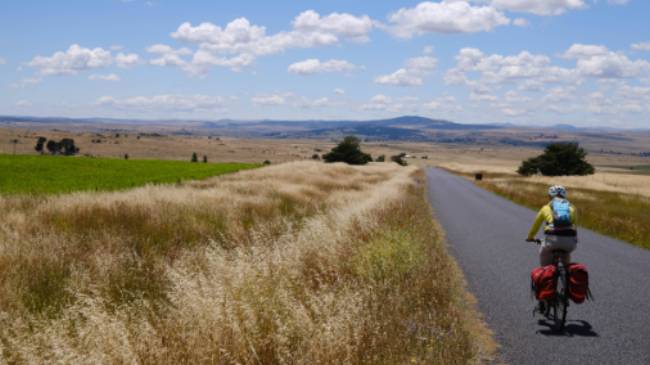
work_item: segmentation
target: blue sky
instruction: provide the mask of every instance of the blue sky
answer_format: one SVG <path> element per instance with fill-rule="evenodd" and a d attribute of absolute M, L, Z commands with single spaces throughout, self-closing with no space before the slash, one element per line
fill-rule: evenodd
<path fill-rule="evenodd" d="M 0 3 L 0 114 L 45 116 L 216 119 L 226 118 L 323 119 L 343 118 L 364 119 L 413 114 L 473 123 L 502 122 L 538 125 L 565 123 L 618 127 L 650 127 L 650 2 L 643 0 L 500 0 L 386 1 L 263 1 L 79 0 L 59 1 L 7 0 Z"/>

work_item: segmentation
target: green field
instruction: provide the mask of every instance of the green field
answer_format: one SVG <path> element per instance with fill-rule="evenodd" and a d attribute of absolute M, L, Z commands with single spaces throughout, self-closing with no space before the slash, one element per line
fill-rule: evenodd
<path fill-rule="evenodd" d="M 195 163 L 180 161 L 154 160 L 130 160 L 103 158 L 23 155 L 0 155 L 0 194 L 50 194 L 63 193 L 75 191 L 118 190 L 144 185 L 148 183 L 173 183 L 183 180 L 203 179 L 208 177 L 256 167 L 256 164 L 236 163 Z"/>

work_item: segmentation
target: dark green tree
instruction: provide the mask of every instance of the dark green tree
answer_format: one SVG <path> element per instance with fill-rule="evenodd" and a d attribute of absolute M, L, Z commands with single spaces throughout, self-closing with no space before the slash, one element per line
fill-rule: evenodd
<path fill-rule="evenodd" d="M 198 157 L 196 152 L 193 152 L 191 159 L 191 162 L 198 162 Z"/>
<path fill-rule="evenodd" d="M 63 138 L 59 143 L 61 151 L 61 153 L 68 156 L 77 154 L 79 152 L 79 148 L 75 146 L 75 143 L 73 139 L 67 138 Z"/>
<path fill-rule="evenodd" d="M 348 136 L 329 152 L 323 155 L 323 160 L 328 163 L 337 162 L 344 162 L 353 165 L 363 165 L 372 161 L 371 155 L 361 151 L 360 146 L 360 140 L 355 136 Z"/>
<path fill-rule="evenodd" d="M 594 174 L 595 168 L 585 160 L 587 154 L 584 149 L 580 147 L 578 143 L 572 142 L 551 143 L 546 147 L 544 153 L 536 157 L 530 158 L 522 162 L 517 172 L 522 175 L 527 176 L 539 173 L 546 176 L 584 175 Z"/>
<path fill-rule="evenodd" d="M 208 162 L 208 158 L 207 155 L 203 155 L 203 163 L 207 163 Z"/>
<path fill-rule="evenodd" d="M 37 141 L 35 146 L 35 150 L 40 153 L 42 154 L 44 151 L 44 147 L 47 140 L 47 138 L 42 136 L 38 136 L 40 137 L 37 137 Z"/>
<path fill-rule="evenodd" d="M 53 140 L 49 140 L 48 142 L 47 140 L 46 148 L 50 154 L 55 155 L 59 153 L 61 149 L 60 143 Z"/>
<path fill-rule="evenodd" d="M 406 160 L 405 161 L 406 153 L 400 153 L 400 154 L 392 156 L 391 157 L 391 161 L 392 161 L 402 166 L 407 166 L 408 164 Z"/>

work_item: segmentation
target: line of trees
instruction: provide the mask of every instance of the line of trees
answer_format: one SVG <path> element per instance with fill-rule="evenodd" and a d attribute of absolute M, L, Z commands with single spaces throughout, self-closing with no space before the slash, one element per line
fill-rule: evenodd
<path fill-rule="evenodd" d="M 36 151 L 42 154 L 46 151 L 53 155 L 64 155 L 68 156 L 78 154 L 80 150 L 75 144 L 74 139 L 68 138 L 63 138 L 61 141 L 49 140 L 45 137 L 39 136 L 36 143 L 35 148 Z"/>

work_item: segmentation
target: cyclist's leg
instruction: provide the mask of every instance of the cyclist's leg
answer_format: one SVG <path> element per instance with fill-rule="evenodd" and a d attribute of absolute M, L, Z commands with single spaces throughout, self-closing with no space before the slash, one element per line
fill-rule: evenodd
<path fill-rule="evenodd" d="M 540 246 L 539 253 L 540 264 L 541 266 L 545 266 L 553 264 L 552 244 L 546 239 L 544 240 L 543 240 Z"/>

